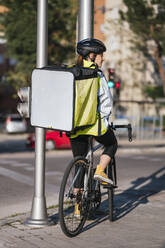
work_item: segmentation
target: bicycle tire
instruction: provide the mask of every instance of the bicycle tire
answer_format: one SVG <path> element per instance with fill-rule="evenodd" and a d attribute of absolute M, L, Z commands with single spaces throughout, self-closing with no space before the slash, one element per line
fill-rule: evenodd
<path fill-rule="evenodd" d="M 113 203 L 114 197 L 114 191 L 113 187 L 110 187 L 108 190 L 108 199 L 109 213 L 109 218 L 110 222 L 112 222 L 114 218 L 113 213 L 114 215 L 114 201 Z"/>
<path fill-rule="evenodd" d="M 78 194 L 76 195 L 74 194 L 75 182 L 76 182 L 75 178 L 78 178 L 84 169 L 87 168 L 87 160 L 82 157 L 77 157 L 70 162 L 64 174 L 61 184 L 59 198 L 59 220 L 61 228 L 65 235 L 69 237 L 73 237 L 79 234 L 81 231 L 84 225 L 87 218 L 88 212 L 87 202 L 81 202 L 82 200 L 82 196 L 80 197 L 79 202 L 79 207 L 81 204 L 80 214 L 80 218 L 75 217 L 74 212 L 74 208 L 76 201 L 77 203 Z M 81 168 L 82 169 L 77 169 L 77 168 Z"/>
<path fill-rule="evenodd" d="M 113 185 L 108 187 L 108 199 L 109 215 L 109 219 L 111 223 L 114 219 L 114 189 Z M 114 156 L 111 160 L 110 164 L 108 166 L 108 176 L 113 182 L 116 187 L 116 167 L 115 160 Z"/>

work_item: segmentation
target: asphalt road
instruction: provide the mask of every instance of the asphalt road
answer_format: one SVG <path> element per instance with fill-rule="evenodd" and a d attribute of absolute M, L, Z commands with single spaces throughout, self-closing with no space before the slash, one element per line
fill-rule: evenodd
<path fill-rule="evenodd" d="M 26 140 L 28 136 L 28 134 L 13 134 L 9 135 L 1 133 L 0 134 L 0 154 L 13 153 L 21 152 L 22 153 L 27 153 L 26 142 Z"/>

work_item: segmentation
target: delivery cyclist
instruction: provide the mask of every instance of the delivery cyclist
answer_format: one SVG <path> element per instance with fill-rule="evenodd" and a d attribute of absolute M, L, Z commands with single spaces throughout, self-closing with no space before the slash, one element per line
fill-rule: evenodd
<path fill-rule="evenodd" d="M 95 179 L 105 183 L 112 183 L 111 179 L 108 178 L 104 171 L 107 166 L 110 162 L 111 158 L 115 155 L 117 148 L 117 141 L 113 131 L 109 126 L 109 119 L 112 109 L 113 102 L 111 94 L 108 87 L 107 82 L 101 70 L 100 69 L 104 60 L 103 54 L 106 50 L 105 45 L 99 40 L 92 38 L 82 40 L 77 43 L 77 52 L 78 54 L 77 65 L 92 68 L 96 68 L 96 65 L 99 69 L 98 74 L 99 85 L 98 96 L 97 119 L 96 123 L 92 126 L 85 129 L 78 130 L 75 134 L 70 137 L 71 146 L 74 157 L 79 156 L 86 156 L 88 151 L 88 139 L 90 134 L 100 143 L 104 145 L 104 151 L 100 157 L 100 161 L 96 169 L 94 176 Z M 101 118 L 99 121 L 99 115 Z"/>

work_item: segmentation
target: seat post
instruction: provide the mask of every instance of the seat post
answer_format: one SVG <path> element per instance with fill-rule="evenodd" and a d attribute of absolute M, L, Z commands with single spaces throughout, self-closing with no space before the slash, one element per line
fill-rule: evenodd
<path fill-rule="evenodd" d="M 90 156 L 90 162 L 93 167 L 93 137 L 91 136 L 89 136 L 88 142 L 89 146 Z"/>
<path fill-rule="evenodd" d="M 88 141 L 89 145 L 89 149 L 92 150 L 93 146 L 93 137 L 91 136 L 90 135 Z"/>

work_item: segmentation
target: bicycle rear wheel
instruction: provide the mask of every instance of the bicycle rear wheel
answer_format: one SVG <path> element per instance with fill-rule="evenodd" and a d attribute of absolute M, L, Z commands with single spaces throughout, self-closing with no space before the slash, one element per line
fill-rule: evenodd
<path fill-rule="evenodd" d="M 109 213 L 109 219 L 112 223 L 113 219 L 114 205 L 113 201 L 114 199 L 114 191 L 113 187 L 109 187 L 111 188 L 108 188 L 108 199 Z"/>
<path fill-rule="evenodd" d="M 116 169 L 115 158 L 112 158 L 110 164 L 108 166 L 108 177 L 113 181 L 113 185 L 109 185 L 107 189 L 108 191 L 108 198 L 109 214 L 109 220 L 112 222 L 114 219 L 114 189 L 116 186 L 117 181 L 116 176 Z"/>
<path fill-rule="evenodd" d="M 85 194 L 83 189 L 84 187 L 84 176 L 85 172 L 87 169 L 87 161 L 82 157 L 76 157 L 78 158 L 73 159 L 68 166 L 64 174 L 64 176 L 61 185 L 59 197 L 59 216 L 60 224 L 61 228 L 64 233 L 65 234 L 70 237 L 73 237 L 80 233 L 87 217 L 88 212 L 87 201 L 85 201 Z M 75 204 L 78 204 L 78 208 L 80 212 L 80 216 L 79 217 L 75 216 Z"/>

